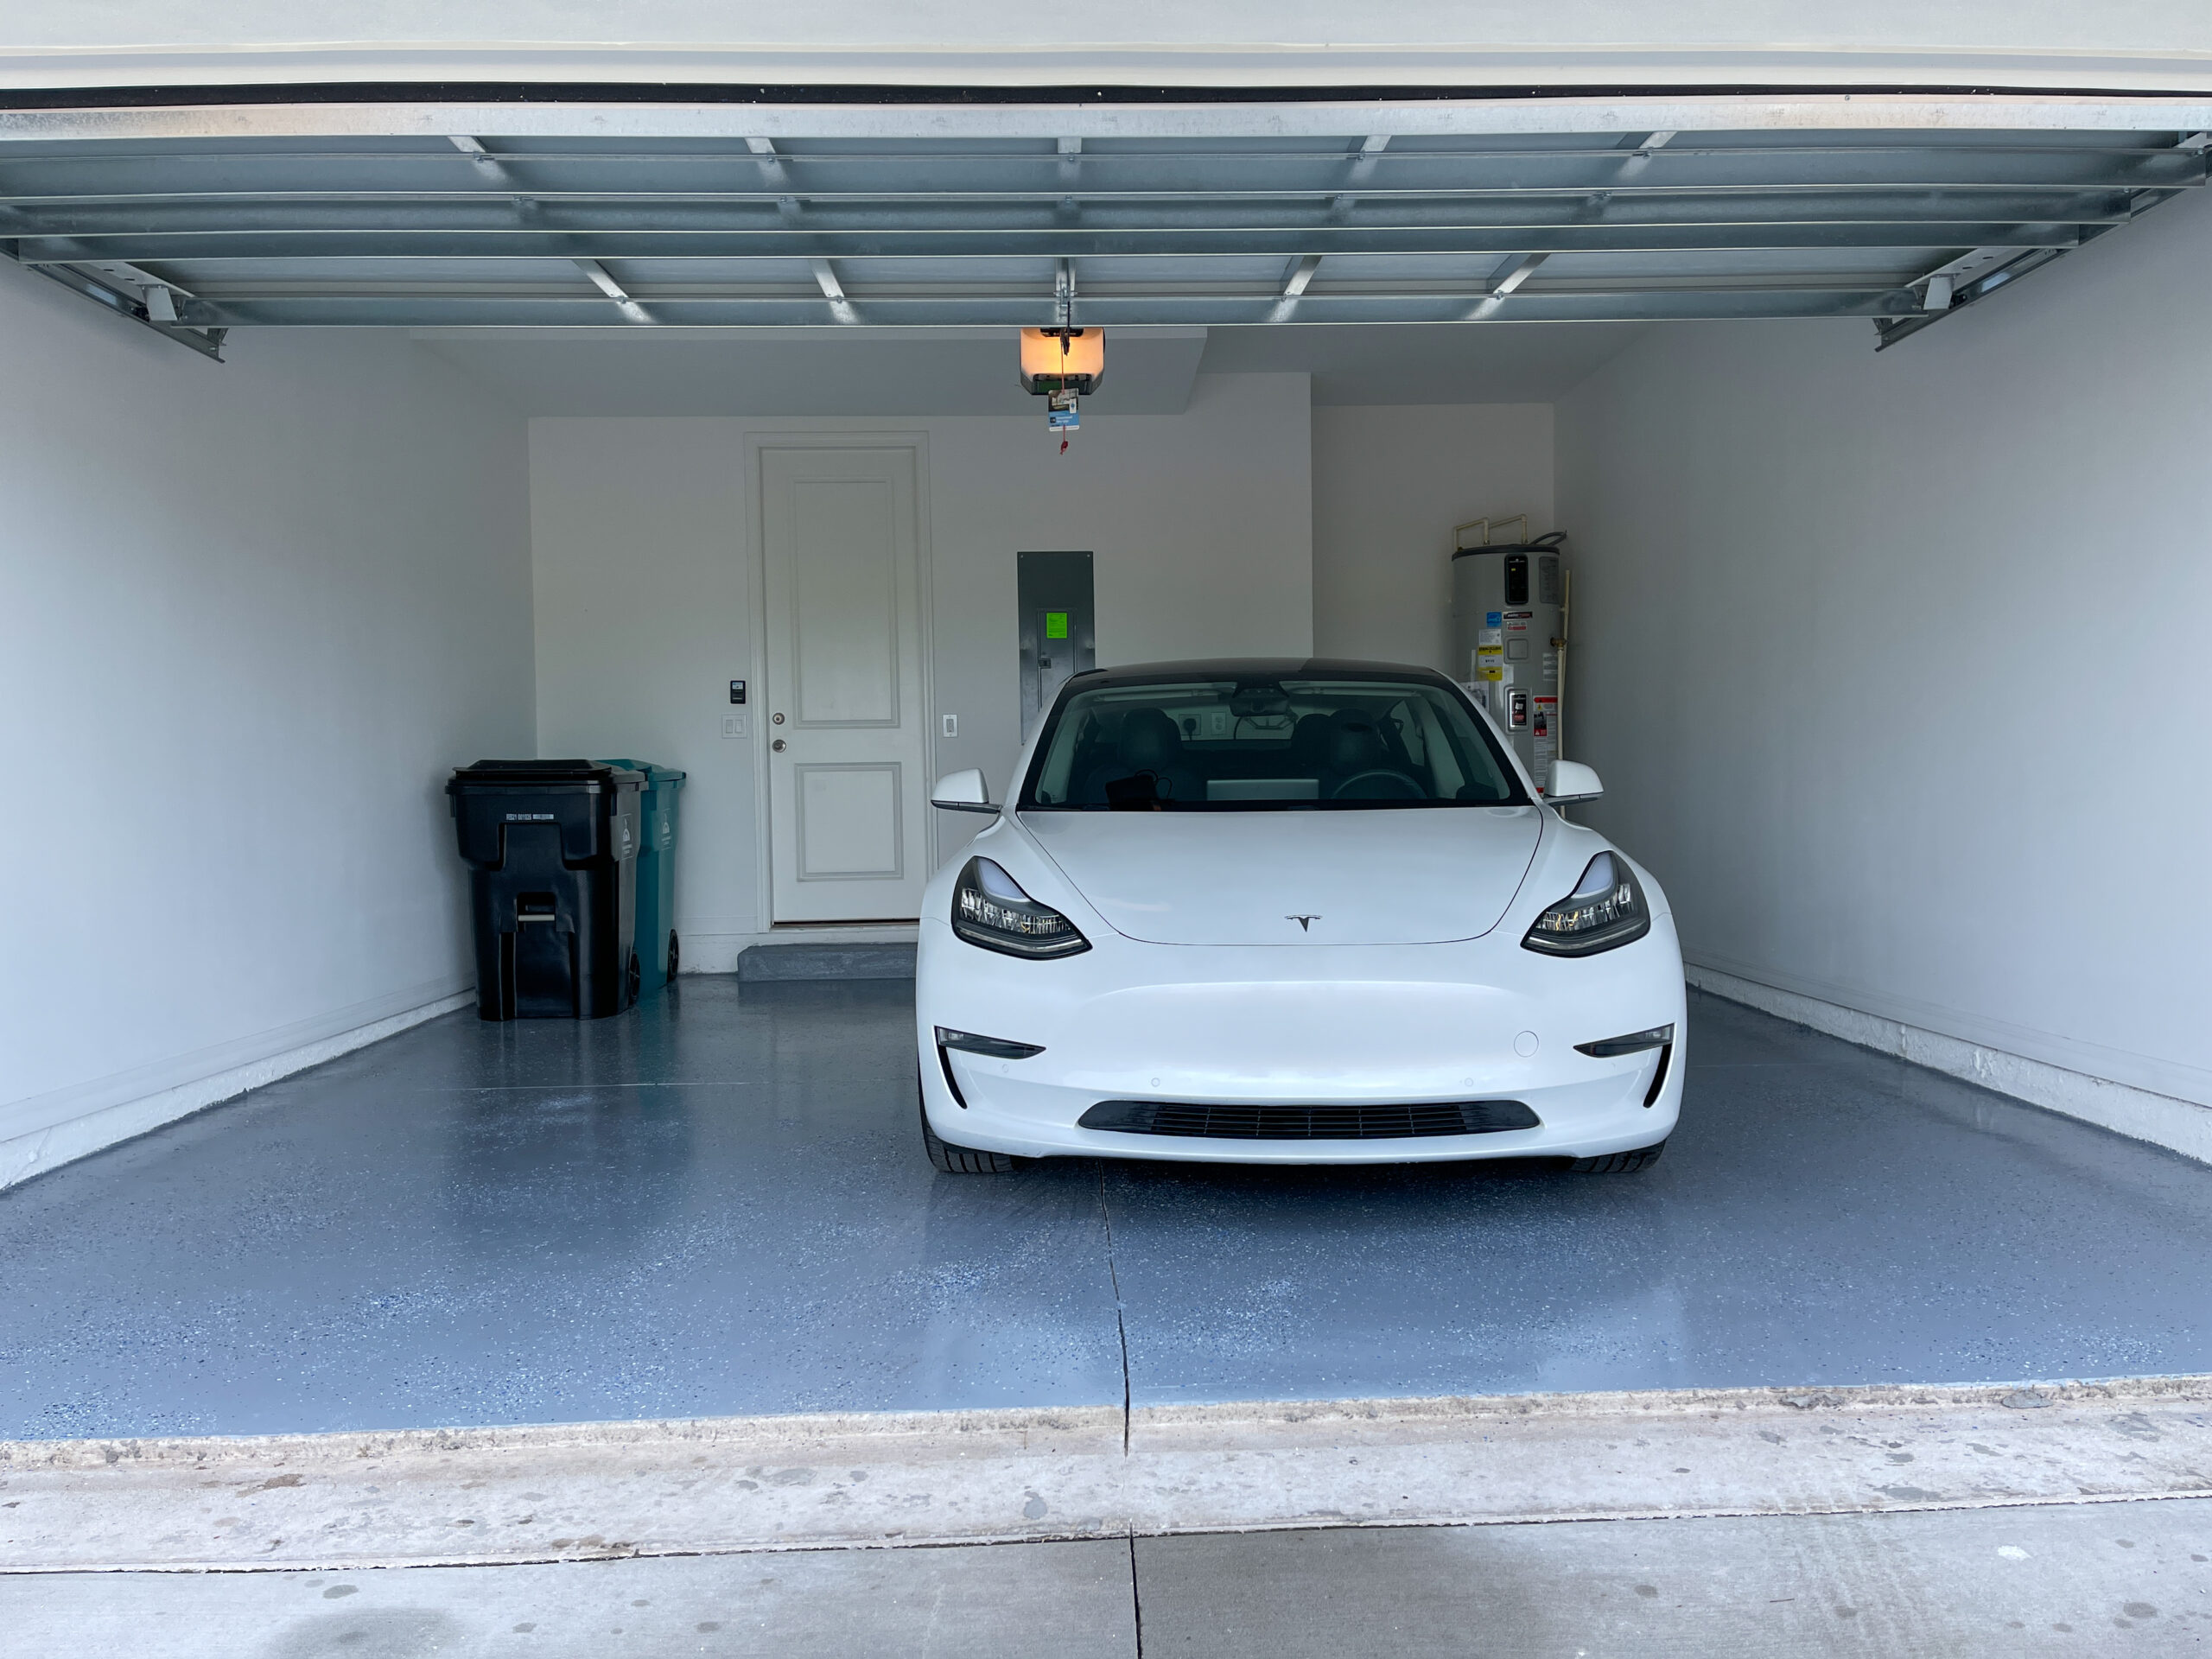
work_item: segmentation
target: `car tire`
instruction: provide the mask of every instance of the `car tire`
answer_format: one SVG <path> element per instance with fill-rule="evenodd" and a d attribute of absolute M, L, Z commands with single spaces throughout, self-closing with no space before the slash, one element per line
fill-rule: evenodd
<path fill-rule="evenodd" d="M 1667 1144 L 1663 1141 L 1652 1146 L 1620 1153 L 1573 1160 L 1568 1166 L 1573 1173 L 1595 1174 L 1637 1173 L 1658 1161 Z"/>
<path fill-rule="evenodd" d="M 1016 1170 L 1027 1160 L 1000 1153 L 968 1148 L 944 1141 L 931 1128 L 925 1105 L 921 1112 L 921 1125 L 925 1152 L 932 1166 L 941 1173 L 970 1174 L 1008 1173 Z"/>

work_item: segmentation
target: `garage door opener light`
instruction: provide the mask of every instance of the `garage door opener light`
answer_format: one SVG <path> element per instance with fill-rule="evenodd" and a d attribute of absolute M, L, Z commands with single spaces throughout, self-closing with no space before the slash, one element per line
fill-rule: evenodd
<path fill-rule="evenodd" d="M 1067 448 L 1066 436 L 1080 429 L 1079 396 L 1093 391 L 1103 377 L 1103 340 L 1101 330 L 1065 327 L 1020 331 L 1020 379 L 1025 391 L 1048 397 L 1047 430 L 1062 435 L 1062 453 Z"/>
<path fill-rule="evenodd" d="M 1103 376 L 1103 332 L 1074 326 L 1074 276 L 1070 261 L 1062 260 L 1055 282 L 1056 327 L 1021 329 L 1020 343 L 1020 378 L 1025 392 L 1048 397 L 1047 429 L 1062 436 L 1059 453 L 1066 454 L 1069 435 L 1080 429 L 1079 397 L 1094 391 Z"/>

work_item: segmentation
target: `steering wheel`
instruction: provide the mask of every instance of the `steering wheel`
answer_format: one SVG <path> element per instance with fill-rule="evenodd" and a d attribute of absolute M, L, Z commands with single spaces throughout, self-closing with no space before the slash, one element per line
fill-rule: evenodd
<path fill-rule="evenodd" d="M 1428 795 L 1417 780 L 1404 772 L 1391 768 L 1376 768 L 1356 773 L 1339 783 L 1329 792 L 1331 800 L 1347 798 L 1349 791 L 1357 785 L 1371 780 L 1385 780 L 1395 786 L 1380 794 L 1364 794 L 1355 798 L 1383 799 L 1425 799 Z"/>

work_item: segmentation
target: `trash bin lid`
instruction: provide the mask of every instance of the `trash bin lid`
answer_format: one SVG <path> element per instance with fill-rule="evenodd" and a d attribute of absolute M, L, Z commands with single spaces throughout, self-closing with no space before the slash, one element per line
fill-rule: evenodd
<path fill-rule="evenodd" d="M 623 768 L 645 773 L 652 786 L 683 783 L 688 778 L 685 772 L 658 764 L 630 759 L 608 759 L 598 763 L 605 766 Z"/>
<path fill-rule="evenodd" d="M 520 785 L 615 784 L 635 777 L 634 770 L 618 764 L 581 759 L 521 760 L 487 759 L 454 770 L 448 787 L 508 787 Z"/>

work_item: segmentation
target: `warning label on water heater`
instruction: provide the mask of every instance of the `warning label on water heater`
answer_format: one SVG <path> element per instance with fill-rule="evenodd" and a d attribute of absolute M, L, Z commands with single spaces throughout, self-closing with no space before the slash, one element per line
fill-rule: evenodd
<path fill-rule="evenodd" d="M 1504 673 L 1504 650 L 1503 645 L 1485 645 L 1478 647 L 1476 653 L 1476 675 L 1478 681 L 1502 682 Z"/>
<path fill-rule="evenodd" d="M 1541 696 L 1534 698 L 1531 719 L 1532 757 L 1531 771 L 1540 789 L 1548 790 L 1553 763 L 1556 756 L 1558 722 L 1558 697 Z"/>

